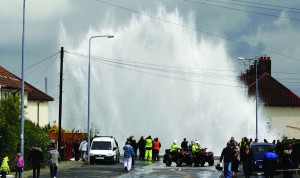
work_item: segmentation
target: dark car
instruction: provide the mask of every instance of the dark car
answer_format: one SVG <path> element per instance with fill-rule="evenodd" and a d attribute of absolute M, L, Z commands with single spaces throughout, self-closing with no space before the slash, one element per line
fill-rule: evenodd
<path fill-rule="evenodd" d="M 254 158 L 253 171 L 255 171 L 259 173 L 262 173 L 263 171 L 263 162 L 264 154 L 269 151 L 270 147 L 273 147 L 275 152 L 276 152 L 276 149 L 274 144 L 272 143 L 252 143 L 250 147 L 251 151 L 252 150 Z"/>

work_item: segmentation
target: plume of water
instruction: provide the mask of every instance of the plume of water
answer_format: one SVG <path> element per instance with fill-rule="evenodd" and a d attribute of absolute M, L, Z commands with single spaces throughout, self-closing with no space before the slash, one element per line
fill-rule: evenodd
<path fill-rule="evenodd" d="M 180 141 L 186 137 L 188 141 L 195 140 L 200 141 L 201 146 L 209 148 L 219 154 L 232 135 L 237 139 L 245 136 L 255 138 L 255 105 L 253 100 L 249 100 L 242 85 L 236 80 L 238 73 L 234 71 L 232 61 L 226 50 L 226 44 L 220 40 L 213 40 L 205 37 L 195 31 L 153 19 L 148 16 L 132 16 L 128 23 L 121 26 L 115 25 L 113 16 L 97 29 L 90 29 L 78 45 L 70 44 L 67 33 L 62 29 L 62 43 L 66 51 L 88 55 L 88 41 L 91 36 L 110 34 L 115 35 L 115 39 L 99 38 L 93 39 L 91 45 L 91 123 L 99 127 L 101 135 L 114 135 L 121 144 L 132 134 L 138 140 L 142 135 L 146 138 L 149 134 L 153 138 L 158 137 L 164 148 L 168 148 L 174 139 Z M 88 59 L 67 52 L 65 64 L 63 127 L 69 129 L 73 128 L 87 130 L 87 87 Z M 160 6 L 155 15 L 162 19 L 188 26 L 195 26 L 195 21 L 192 17 L 185 19 L 176 11 L 168 12 Z"/>

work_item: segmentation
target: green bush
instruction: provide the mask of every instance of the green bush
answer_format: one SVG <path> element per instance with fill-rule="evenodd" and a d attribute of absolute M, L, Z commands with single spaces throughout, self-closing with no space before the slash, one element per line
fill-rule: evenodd
<path fill-rule="evenodd" d="M 5 99 L 0 100 L 0 152 L 1 160 L 3 156 L 8 156 L 9 160 L 9 165 L 12 171 L 15 169 L 14 163 L 14 159 L 17 153 L 20 152 L 20 113 L 21 108 L 20 97 L 16 96 L 17 95 L 8 94 Z M 25 162 L 25 170 L 31 169 L 31 164 L 27 162 L 27 159 L 32 146 L 36 144 L 43 150 L 44 159 L 46 163 L 48 156 L 48 146 L 50 141 L 47 129 L 40 127 L 34 123 L 28 120 L 24 120 L 24 153 L 23 157 Z"/>

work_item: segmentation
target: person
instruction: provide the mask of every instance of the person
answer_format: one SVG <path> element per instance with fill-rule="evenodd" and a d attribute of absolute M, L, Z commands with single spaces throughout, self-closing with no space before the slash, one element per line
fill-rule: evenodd
<path fill-rule="evenodd" d="M 235 142 L 234 140 L 233 145 L 232 147 L 234 156 L 233 158 L 231 172 L 232 170 L 232 177 L 236 177 L 237 175 L 239 164 L 239 155 L 240 151 L 236 141 Z M 246 146 L 248 146 L 247 144 Z"/>
<path fill-rule="evenodd" d="M 263 167 L 265 178 L 273 178 L 273 175 L 276 167 L 277 161 L 277 156 L 274 152 L 274 148 L 272 146 L 268 149 L 270 150 L 264 154 L 263 163 Z"/>
<path fill-rule="evenodd" d="M 159 153 L 161 146 L 161 144 L 159 140 L 157 139 L 159 138 L 155 138 L 153 144 L 153 156 L 152 160 L 155 161 L 159 161 L 160 160 L 159 157 Z"/>
<path fill-rule="evenodd" d="M 94 138 L 100 137 L 101 136 L 99 132 L 97 132 L 94 136 Z"/>
<path fill-rule="evenodd" d="M 193 154 L 197 152 L 198 150 L 199 152 L 199 148 L 198 144 L 199 142 L 197 141 L 193 142 L 192 143 L 192 152 Z M 198 143 L 197 143 L 197 142 L 198 142 Z"/>
<path fill-rule="evenodd" d="M 293 161 L 294 169 L 298 169 L 299 165 L 300 157 L 299 159 L 300 151 L 299 147 L 300 147 L 299 143 L 294 143 L 292 147 L 292 151 L 290 155 L 291 157 L 292 163 Z M 296 174 L 298 177 L 298 173 L 296 170 Z"/>
<path fill-rule="evenodd" d="M 16 170 L 15 175 L 16 178 L 18 177 L 21 178 L 21 173 L 23 172 L 24 162 L 23 158 L 21 154 L 22 153 L 17 153 L 17 156 L 16 156 L 14 161 L 15 163 Z"/>
<path fill-rule="evenodd" d="M 187 142 L 186 138 L 184 138 L 181 144 L 181 148 L 184 149 L 188 149 L 188 140 Z"/>
<path fill-rule="evenodd" d="M 291 178 L 293 177 L 292 175 L 292 171 L 290 170 L 294 168 L 293 160 L 292 162 L 291 155 L 289 155 L 288 150 L 284 150 L 283 153 L 281 164 L 281 167 L 283 171 L 283 178 Z"/>
<path fill-rule="evenodd" d="M 87 154 L 87 144 L 86 140 L 84 140 L 80 143 L 79 150 L 81 151 L 82 155 L 82 161 L 85 162 Z"/>
<path fill-rule="evenodd" d="M 49 161 L 48 161 L 50 169 L 50 174 L 51 178 L 56 178 L 57 174 L 58 162 L 60 162 L 60 157 L 59 153 L 54 147 L 54 145 L 51 145 L 49 152 Z"/>
<path fill-rule="evenodd" d="M 138 142 L 139 155 L 139 159 L 142 160 L 144 159 L 145 153 L 145 141 L 143 136 L 141 136 L 139 141 Z"/>
<path fill-rule="evenodd" d="M 264 138 L 264 143 L 268 143 L 269 142 L 265 139 Z"/>
<path fill-rule="evenodd" d="M 232 147 L 234 144 L 234 142 L 236 142 L 234 138 L 235 137 L 231 137 L 230 142 Z"/>
<path fill-rule="evenodd" d="M 278 156 L 280 162 L 282 159 L 284 149 L 280 141 L 278 139 L 277 142 L 275 146 L 276 148 L 276 153 Z"/>
<path fill-rule="evenodd" d="M 80 140 L 78 139 L 74 142 L 73 146 L 74 152 L 75 161 L 79 161 L 80 157 L 80 149 L 79 151 L 80 144 Z"/>
<path fill-rule="evenodd" d="M 182 149 L 177 145 L 177 140 L 173 140 L 173 142 L 170 149 L 170 153 L 174 156 L 175 160 L 177 159 L 178 151 L 178 150 Z"/>
<path fill-rule="evenodd" d="M 137 159 L 137 155 L 138 145 L 133 135 L 130 137 L 131 146 L 133 147 L 134 151 L 134 158 L 133 156 L 134 159 L 132 160 L 136 160 Z"/>
<path fill-rule="evenodd" d="M 7 156 L 5 157 L 4 157 L 2 162 L 1 165 L 0 169 L 1 173 L 1 178 L 6 178 L 6 176 L 9 172 L 10 174 L 10 169 L 8 164 L 8 160 L 9 161 Z"/>
<path fill-rule="evenodd" d="M 152 159 L 152 152 L 153 142 L 151 136 L 148 136 L 145 141 L 146 145 L 145 146 L 145 155 L 144 160 L 148 161 L 146 160 L 151 161 Z"/>
<path fill-rule="evenodd" d="M 250 178 L 250 176 L 252 173 L 252 164 L 254 160 L 254 158 L 252 150 L 250 150 L 249 145 L 246 145 L 243 151 L 240 156 L 240 160 L 243 164 L 243 169 L 245 177 L 246 178 Z"/>
<path fill-rule="evenodd" d="M 39 178 L 40 176 L 40 169 L 41 163 L 45 162 L 44 161 L 43 156 L 42 149 L 35 144 L 31 149 L 29 154 L 28 161 L 29 163 L 31 159 L 31 161 L 33 170 L 33 178 Z"/>
<path fill-rule="evenodd" d="M 231 176 L 231 168 L 234 155 L 233 154 L 233 149 L 231 147 L 231 143 L 229 142 L 227 142 L 227 145 L 222 151 L 220 159 L 220 161 L 221 163 L 224 157 L 224 174 L 225 178 L 230 178 Z"/>
<path fill-rule="evenodd" d="M 127 173 L 128 172 L 131 170 L 132 162 L 132 158 L 134 154 L 134 151 L 132 145 L 131 147 L 129 140 L 123 148 L 124 152 L 124 169 Z"/>

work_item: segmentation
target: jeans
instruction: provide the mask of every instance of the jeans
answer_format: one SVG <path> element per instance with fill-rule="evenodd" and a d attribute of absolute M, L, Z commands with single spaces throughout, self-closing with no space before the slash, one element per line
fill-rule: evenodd
<path fill-rule="evenodd" d="M 128 157 L 130 158 L 124 158 L 124 168 L 128 167 L 127 168 L 127 171 L 130 171 L 131 170 L 132 162 L 132 157 Z"/>
<path fill-rule="evenodd" d="M 50 172 L 51 178 L 57 177 L 57 168 L 56 164 L 52 164 L 51 166 L 50 164 Z"/>
<path fill-rule="evenodd" d="M 232 162 L 224 162 L 224 174 L 225 178 L 230 178 L 231 176 L 231 172 Z"/>

